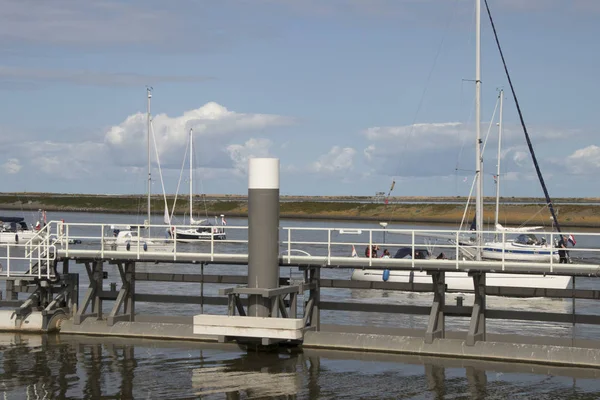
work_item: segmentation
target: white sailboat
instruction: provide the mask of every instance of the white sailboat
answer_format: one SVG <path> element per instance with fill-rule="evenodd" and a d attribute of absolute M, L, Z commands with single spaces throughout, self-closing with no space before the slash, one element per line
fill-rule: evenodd
<path fill-rule="evenodd" d="M 167 239 L 168 238 L 151 237 L 151 187 L 152 183 L 151 172 L 151 102 L 152 95 L 151 88 L 147 88 L 147 148 L 148 170 L 147 195 L 147 218 L 143 227 L 119 226 L 113 226 L 114 237 L 106 241 L 116 250 L 159 252 L 174 252 L 174 242 Z"/>
<path fill-rule="evenodd" d="M 42 210 L 38 210 L 38 220 L 35 226 L 28 226 L 23 217 L 0 216 L 0 243 L 15 243 L 13 244 L 26 243 L 32 239 L 41 240 L 43 239 L 39 231 L 46 222 L 46 212 Z"/>
<path fill-rule="evenodd" d="M 485 242 L 481 252 L 482 259 L 514 261 L 547 262 L 553 261 L 558 262 L 559 258 L 558 250 L 553 243 L 549 243 L 544 237 L 538 238 L 535 234 L 531 232 L 543 229 L 543 226 L 525 227 L 504 227 L 499 222 L 499 206 L 501 174 L 500 166 L 502 137 L 503 109 L 504 91 L 500 89 L 499 97 L 498 150 L 497 158 L 496 185 L 495 229 L 496 233 L 493 240 Z M 515 234 L 519 235 L 515 239 L 510 239 Z M 509 239 L 505 239 L 508 234 Z"/>
<path fill-rule="evenodd" d="M 193 129 L 190 129 L 189 134 L 189 225 L 192 227 L 179 229 L 178 228 L 174 229 L 176 240 L 183 242 L 192 242 L 204 240 L 226 240 L 226 235 L 224 227 L 225 223 L 225 219 L 224 215 L 220 215 L 221 219 L 221 226 L 217 226 L 216 215 L 215 218 L 215 225 L 211 224 L 207 219 L 194 220 L 193 215 L 193 133 Z"/>
<path fill-rule="evenodd" d="M 494 248 L 488 247 L 483 237 L 483 167 L 481 131 L 481 0 L 476 0 L 476 77 L 475 82 L 476 92 L 475 101 L 476 111 L 475 115 L 476 135 L 476 177 L 476 195 L 475 236 L 471 243 L 465 243 L 468 250 L 476 260 L 482 260 L 484 256 L 493 253 Z M 488 273 L 486 277 L 486 283 L 490 286 L 519 287 L 548 288 L 556 288 L 561 289 L 568 288 L 571 284 L 571 277 L 530 274 L 510 274 Z M 417 283 L 432 283 L 432 277 L 425 272 L 415 271 L 408 271 L 360 269 L 354 269 L 351 280 L 364 281 L 380 281 L 384 280 L 392 282 Z M 445 277 L 448 290 L 473 291 L 473 279 L 463 272 L 446 272 Z M 403 253 L 400 248 L 396 258 L 416 256 L 416 258 L 431 258 L 430 254 L 425 251 L 419 251 L 419 254 L 411 255 L 411 249 Z M 499 243 L 505 255 L 510 246 L 518 247 L 520 243 L 513 242 Z M 481 249 L 489 248 L 489 253 L 484 253 Z M 469 244 L 475 246 L 468 249 Z"/>

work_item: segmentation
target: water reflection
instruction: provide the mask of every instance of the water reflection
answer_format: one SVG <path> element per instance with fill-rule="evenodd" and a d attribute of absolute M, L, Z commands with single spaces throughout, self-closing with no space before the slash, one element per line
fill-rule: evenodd
<path fill-rule="evenodd" d="M 262 398 L 295 399 L 297 394 L 302 391 L 304 386 L 302 370 L 303 364 L 302 356 L 297 354 L 285 355 L 274 353 L 247 353 L 238 358 L 226 361 L 221 365 L 213 367 L 206 367 L 195 369 L 192 376 L 192 387 L 196 390 L 196 394 L 200 396 L 218 393 L 226 393 L 228 399 L 248 398 Z"/>
<path fill-rule="evenodd" d="M 0 334 L 0 390 L 5 399 L 81 398 L 158 399 L 166 398 L 243 399 L 275 398 L 280 399 L 384 398 L 422 399 L 469 398 L 598 398 L 600 394 L 600 370 L 486 362 L 473 360 L 305 349 L 301 352 L 248 353 L 233 345 L 109 338 L 74 336 L 36 336 Z"/>

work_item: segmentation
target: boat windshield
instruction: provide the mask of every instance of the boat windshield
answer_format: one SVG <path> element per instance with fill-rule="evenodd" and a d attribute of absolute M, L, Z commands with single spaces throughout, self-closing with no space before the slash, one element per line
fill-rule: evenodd
<path fill-rule="evenodd" d="M 515 243 L 526 245 L 536 245 L 540 243 L 537 237 L 533 234 L 521 234 L 514 240 L 514 244 Z"/>

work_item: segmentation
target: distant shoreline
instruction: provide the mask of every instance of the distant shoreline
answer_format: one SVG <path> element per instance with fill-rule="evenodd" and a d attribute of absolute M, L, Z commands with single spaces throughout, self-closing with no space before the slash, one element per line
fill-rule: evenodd
<path fill-rule="evenodd" d="M 280 209 L 280 219 L 312 219 L 325 220 L 447 224 L 461 224 L 467 198 L 449 197 L 391 197 L 387 205 L 380 199 L 364 196 L 281 196 Z M 146 198 L 142 195 L 105 195 L 34 193 L 0 193 L 0 209 L 35 212 L 39 209 L 56 212 L 64 211 L 97 213 L 136 214 L 144 215 L 146 211 Z M 541 198 L 502 198 L 501 203 L 499 221 L 504 225 L 520 226 L 525 223 L 531 225 L 551 226 L 550 214 Z M 555 199 L 555 207 L 560 225 L 566 227 L 600 227 L 600 198 L 585 198 L 571 199 Z M 211 195 L 206 196 L 196 196 L 194 208 L 199 214 L 218 215 L 222 214 L 232 217 L 247 217 L 247 197 L 239 195 Z M 492 198 L 486 198 L 484 209 L 484 219 L 486 224 L 493 222 L 495 209 Z M 153 215 L 162 215 L 164 211 L 164 201 L 162 196 L 154 195 L 152 199 Z M 185 215 L 189 207 L 188 198 L 179 196 L 177 202 L 176 215 Z M 174 196 L 168 196 L 169 209 L 171 209 Z M 472 218 L 472 214 L 467 218 L 468 224 Z"/>

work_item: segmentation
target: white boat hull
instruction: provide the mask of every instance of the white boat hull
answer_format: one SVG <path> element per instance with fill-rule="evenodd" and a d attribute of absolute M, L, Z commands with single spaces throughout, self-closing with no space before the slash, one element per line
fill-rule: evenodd
<path fill-rule="evenodd" d="M 174 245 L 170 243 L 147 243 L 143 241 L 139 243 L 139 251 L 143 253 L 144 252 L 174 252 Z M 132 242 L 130 243 L 125 243 L 115 244 L 110 247 L 117 251 L 123 251 L 138 252 L 138 242 Z"/>
<path fill-rule="evenodd" d="M 20 244 L 24 244 L 35 237 L 39 233 L 32 231 L 21 231 L 17 232 L 0 232 L 0 243 Z M 40 238 L 36 242 L 41 240 L 43 238 L 39 237 Z"/>
<path fill-rule="evenodd" d="M 571 283 L 571 277 L 567 276 L 563 276 L 527 274 L 514 274 L 486 273 L 486 286 L 513 287 L 541 288 L 556 289 L 565 289 L 570 287 Z M 432 277 L 425 272 L 417 271 L 389 271 L 388 282 L 432 284 Z M 473 291 L 473 279 L 464 272 L 445 272 L 445 280 L 448 290 L 461 291 Z M 354 269 L 351 280 L 360 281 L 364 281 L 383 282 L 384 270 L 363 269 Z"/>
<path fill-rule="evenodd" d="M 486 243 L 483 248 L 481 255 L 483 259 L 495 260 L 516 261 L 543 262 L 559 261 L 559 257 L 558 250 L 547 246 L 531 246 L 515 244 L 510 242 L 503 245 L 503 243 Z"/>

